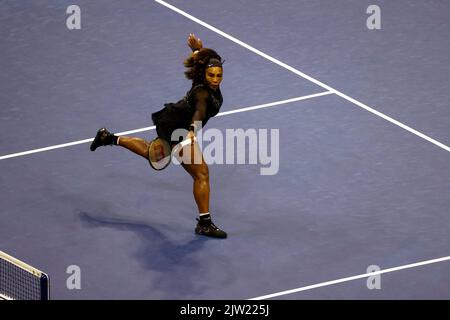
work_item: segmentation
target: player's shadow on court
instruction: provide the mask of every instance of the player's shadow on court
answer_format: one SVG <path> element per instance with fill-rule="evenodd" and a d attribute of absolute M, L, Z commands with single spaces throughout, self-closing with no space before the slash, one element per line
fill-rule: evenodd
<path fill-rule="evenodd" d="M 168 237 L 156 227 L 146 224 L 142 222 L 129 220 L 116 217 L 109 217 L 83 211 L 79 215 L 81 222 L 86 226 L 90 228 L 97 228 L 106 227 L 121 231 L 130 231 L 134 233 L 142 240 L 137 246 L 133 255 L 146 269 L 157 271 L 161 275 L 154 283 L 159 289 L 168 290 L 173 293 L 174 285 L 181 297 L 184 294 L 190 294 L 202 291 L 195 279 L 184 276 L 187 274 L 201 274 L 202 270 L 207 268 L 203 262 L 201 264 L 196 253 L 202 250 L 205 243 L 212 239 L 197 236 L 186 243 L 175 242 Z M 130 247 L 115 247 L 116 250 L 123 250 L 130 253 Z"/>

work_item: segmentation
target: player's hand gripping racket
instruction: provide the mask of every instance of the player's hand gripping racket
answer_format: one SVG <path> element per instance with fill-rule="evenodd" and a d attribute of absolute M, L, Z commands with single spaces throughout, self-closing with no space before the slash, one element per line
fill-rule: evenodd
<path fill-rule="evenodd" d="M 149 148 L 149 162 L 152 168 L 156 170 L 162 170 L 166 168 L 170 163 L 173 155 L 177 156 L 182 148 L 188 145 L 193 143 L 196 139 L 195 137 L 189 138 L 184 140 L 173 147 L 173 149 L 171 148 L 169 143 L 164 139 L 158 137 L 151 141 Z"/>

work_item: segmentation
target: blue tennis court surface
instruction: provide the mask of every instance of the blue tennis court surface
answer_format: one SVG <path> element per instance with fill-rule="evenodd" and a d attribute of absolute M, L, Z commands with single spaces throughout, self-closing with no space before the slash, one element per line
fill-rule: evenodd
<path fill-rule="evenodd" d="M 5 1 L 0 4 L 1 69 L 0 78 L 0 195 L 1 202 L 0 249 L 50 274 L 52 299 L 249 299 L 274 294 L 273 299 L 450 299 L 450 152 L 449 65 L 450 4 L 440 1 L 380 1 L 382 29 L 369 31 L 366 26 L 368 1 L 200 1 L 76 1 L 81 10 L 82 30 L 68 30 L 66 9 L 72 2 L 60 0 L 29 3 Z M 226 61 L 221 89 L 225 100 L 220 112 L 242 111 L 212 118 L 205 129 L 279 129 L 279 167 L 276 175 L 260 175 L 262 165 L 210 164 L 211 212 L 216 223 L 229 233 L 226 240 L 210 239 L 194 235 L 197 211 L 192 194 L 192 179 L 180 166 L 172 165 L 160 173 L 151 169 L 147 162 L 122 148 L 108 147 L 90 153 L 88 141 L 102 125 L 117 133 L 153 126 L 150 115 L 168 102 L 176 102 L 191 88 L 184 76 L 182 61 L 190 53 L 185 41 L 190 32 L 199 36 L 206 47 L 215 48 Z M 346 278 L 365 274 L 371 264 L 383 269 L 406 267 L 381 274 L 381 289 L 368 290 L 367 277 L 351 280 Z M 66 268 L 75 265 L 81 269 L 81 290 L 68 290 Z M 133 134 L 151 141 L 157 134 L 152 128 Z"/>

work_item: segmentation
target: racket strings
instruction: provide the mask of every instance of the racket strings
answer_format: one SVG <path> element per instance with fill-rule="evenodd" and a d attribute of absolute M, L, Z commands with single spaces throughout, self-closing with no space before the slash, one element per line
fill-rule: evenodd
<path fill-rule="evenodd" d="M 156 170 L 161 170 L 167 167 L 171 161 L 173 155 L 181 164 L 183 155 L 181 153 L 183 148 L 188 145 L 192 143 L 191 139 L 184 140 L 176 145 L 172 148 L 167 141 L 161 138 L 157 137 L 150 144 L 148 150 L 148 159 L 151 166 L 153 168 Z M 197 140 L 194 136 L 193 141 Z"/>

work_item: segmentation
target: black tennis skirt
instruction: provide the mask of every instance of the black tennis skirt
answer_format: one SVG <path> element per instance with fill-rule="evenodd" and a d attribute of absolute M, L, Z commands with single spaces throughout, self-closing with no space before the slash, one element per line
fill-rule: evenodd
<path fill-rule="evenodd" d="M 157 136 L 167 141 L 171 144 L 181 142 L 184 137 L 180 137 L 179 141 L 171 142 L 171 137 L 174 130 L 181 128 L 188 130 L 192 116 L 189 115 L 188 108 L 180 108 L 175 105 L 177 104 L 169 103 L 164 105 L 164 108 L 156 112 L 151 115 L 153 122 L 156 127 Z"/>

